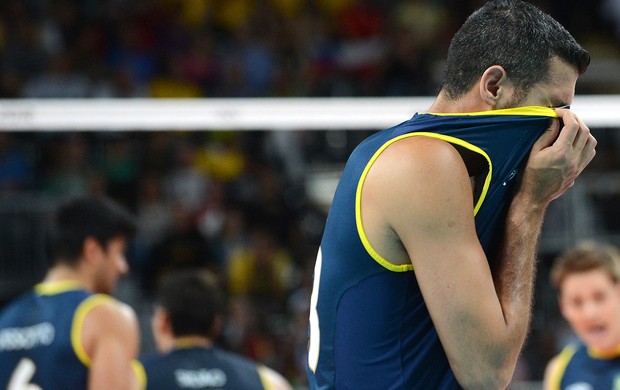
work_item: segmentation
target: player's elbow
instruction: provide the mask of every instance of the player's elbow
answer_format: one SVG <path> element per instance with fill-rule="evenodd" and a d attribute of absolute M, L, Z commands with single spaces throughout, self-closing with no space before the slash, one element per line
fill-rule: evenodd
<path fill-rule="evenodd" d="M 490 359 L 485 362 L 474 365 L 469 364 L 465 367 L 459 370 L 453 369 L 458 382 L 465 389 L 506 389 L 513 377 L 516 364 L 512 359 L 502 358 L 496 356 L 496 359 Z"/>
<path fill-rule="evenodd" d="M 506 375 L 496 372 L 490 372 L 486 374 L 478 373 L 469 373 L 466 375 L 457 376 L 457 380 L 463 389 L 470 390 L 474 390 L 505 389 L 509 384 L 511 379 L 511 375 Z"/>

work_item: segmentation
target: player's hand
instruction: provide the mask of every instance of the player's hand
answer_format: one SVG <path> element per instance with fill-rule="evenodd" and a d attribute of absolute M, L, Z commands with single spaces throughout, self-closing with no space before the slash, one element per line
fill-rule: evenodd
<path fill-rule="evenodd" d="M 548 128 L 535 143 L 530 153 L 525 169 L 521 186 L 521 190 L 530 197 L 530 201 L 546 206 L 550 202 L 560 196 L 573 185 L 578 176 L 594 157 L 596 153 L 595 149 L 597 142 L 581 119 L 568 109 L 556 109 L 559 118 L 553 120 Z"/>

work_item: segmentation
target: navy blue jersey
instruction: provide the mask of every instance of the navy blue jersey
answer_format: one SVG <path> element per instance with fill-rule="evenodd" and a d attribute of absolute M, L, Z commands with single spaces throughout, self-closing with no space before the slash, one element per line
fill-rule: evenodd
<path fill-rule="evenodd" d="M 146 390 L 202 389 L 208 389 L 231 390 L 235 389 L 254 390 L 261 390 L 265 388 L 261 380 L 260 373 L 261 367 L 250 360 L 217 348 L 189 347 L 175 349 L 165 354 L 146 357 L 141 360 L 146 378 Z"/>
<path fill-rule="evenodd" d="M 26 384 L 33 384 L 42 389 L 86 389 L 90 362 L 81 343 L 81 331 L 84 318 L 88 311 L 97 305 L 113 299 L 107 295 L 93 294 L 81 289 L 76 282 L 41 283 L 31 291 L 16 299 L 0 311 L 0 388 L 5 389 L 9 387 L 9 383 L 16 388 L 27 388 Z"/>
<path fill-rule="evenodd" d="M 307 373 L 311 389 L 454 389 L 458 386 L 429 314 L 414 274 L 412 264 L 398 265 L 383 257 L 370 245 L 361 222 L 360 194 L 367 174 L 375 160 L 391 144 L 407 137 L 421 136 L 438 138 L 453 144 L 465 159 L 470 176 L 476 177 L 475 203 L 473 207 L 477 234 L 490 262 L 494 261 L 516 177 L 533 145 L 557 114 L 551 109 L 543 107 L 521 107 L 513 109 L 461 114 L 416 114 L 413 118 L 394 127 L 377 133 L 364 140 L 353 152 L 347 162 L 332 202 L 315 267 L 310 319 L 310 336 Z"/>
<path fill-rule="evenodd" d="M 596 390 L 600 389 L 611 390 L 620 390 L 620 353 L 613 356 L 599 356 L 589 350 L 582 344 L 577 346 L 573 345 L 566 346 L 558 357 L 554 372 L 551 375 L 549 382 L 552 389 L 563 390 Z"/>

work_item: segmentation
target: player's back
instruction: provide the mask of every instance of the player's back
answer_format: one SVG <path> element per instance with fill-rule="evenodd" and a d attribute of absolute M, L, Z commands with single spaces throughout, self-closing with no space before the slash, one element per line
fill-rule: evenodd
<path fill-rule="evenodd" d="M 165 354 L 146 357 L 141 360 L 144 368 L 147 380 L 147 390 L 165 390 L 197 388 L 229 390 L 233 389 L 256 390 L 262 390 L 266 387 L 262 383 L 257 365 L 250 360 L 222 350 L 217 348 L 194 347 L 177 348 Z"/>
<path fill-rule="evenodd" d="M 410 137 L 431 137 L 446 141 L 459 151 L 471 177 L 476 179 L 474 214 L 477 233 L 488 260 L 493 263 L 500 242 L 506 208 L 512 196 L 517 174 L 533 145 L 555 114 L 553 110 L 543 107 L 519 107 L 519 108 L 467 114 L 416 114 L 412 119 L 394 127 L 374 134 L 358 145 L 348 160 L 333 198 L 316 261 L 311 305 L 308 360 L 307 370 L 310 388 L 314 390 L 374 388 L 389 389 L 455 389 L 459 387 L 429 313 L 411 263 L 401 264 L 383 256 L 372 246 L 362 219 L 362 189 L 375 161 L 391 144 Z"/>
<path fill-rule="evenodd" d="M 38 386 L 33 388 L 52 389 L 86 389 L 88 376 L 88 360 L 81 344 L 81 329 L 84 318 L 89 309 L 102 300 L 110 298 L 106 296 L 94 295 L 81 289 L 76 282 L 42 283 L 4 307 L 0 313 L 0 389 L 25 389 L 30 384 Z"/>

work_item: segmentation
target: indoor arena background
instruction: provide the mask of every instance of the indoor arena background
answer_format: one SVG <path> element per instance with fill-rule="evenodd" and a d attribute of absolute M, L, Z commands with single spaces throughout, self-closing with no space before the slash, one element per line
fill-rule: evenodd
<path fill-rule="evenodd" d="M 0 2 L 0 272 L 0 300 L 4 301 L 39 280 L 46 269 L 44 221 L 58 201 L 77 194 L 106 193 L 137 213 L 141 228 L 129 254 L 132 272 L 120 285 L 116 295 L 133 306 L 140 316 L 144 353 L 154 350 L 149 324 L 151 291 L 159 275 L 175 267 L 197 265 L 215 269 L 228 291 L 229 317 L 220 345 L 276 368 L 301 390 L 306 386 L 304 366 L 311 273 L 331 194 L 345 159 L 360 140 L 376 130 L 349 117 L 328 99 L 349 98 L 351 104 L 393 100 L 400 105 L 409 97 L 432 97 L 436 92 L 449 40 L 464 19 L 483 1 L 359 0 L 4 0 Z M 592 53 L 592 66 L 577 84 L 577 99 L 605 95 L 605 112 L 614 113 L 613 120 L 591 128 L 599 142 L 597 157 L 570 191 L 550 208 L 543 230 L 534 317 L 531 334 L 516 373 L 514 387 L 538 387 L 545 364 L 573 336 L 559 316 L 555 296 L 548 283 L 548 265 L 558 252 L 582 239 L 589 238 L 620 244 L 620 117 L 613 107 L 620 108 L 620 0 L 576 1 L 531 1 L 558 19 Z M 110 124 L 75 128 L 83 112 L 54 117 L 54 109 L 33 128 L 41 98 L 97 100 L 133 99 L 148 106 L 150 100 L 182 98 L 208 107 L 212 99 L 229 106 L 219 116 L 234 116 L 236 99 L 261 108 L 261 98 L 316 98 L 333 116 L 334 126 L 280 124 L 277 112 L 255 126 L 224 120 L 222 126 L 185 125 L 183 113 L 170 112 L 169 128 L 136 125 L 130 105 L 120 116 L 120 122 L 105 118 Z M 258 256 L 267 264 L 263 276 L 246 272 Z M 405 110 L 390 125 L 409 118 L 414 112 Z M 373 116 L 373 104 L 362 106 L 364 114 Z M 54 127 L 45 127 L 45 120 L 54 121 Z"/>

